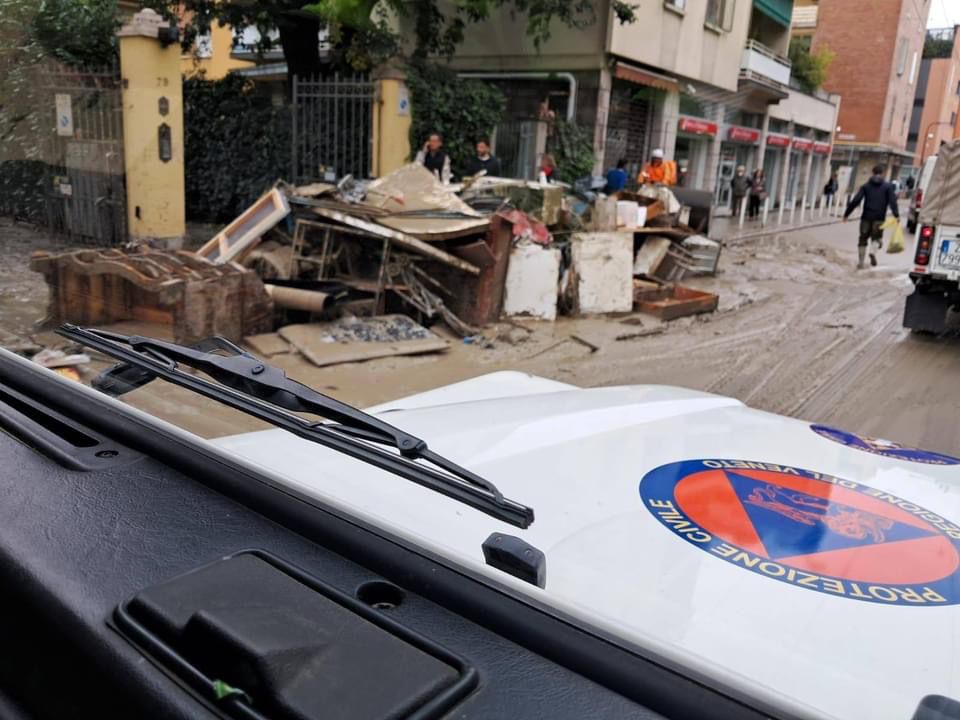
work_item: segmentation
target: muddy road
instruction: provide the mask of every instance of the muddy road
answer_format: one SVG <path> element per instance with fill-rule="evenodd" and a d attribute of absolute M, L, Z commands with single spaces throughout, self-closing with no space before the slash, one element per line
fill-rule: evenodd
<path fill-rule="evenodd" d="M 647 315 L 566 319 L 548 323 L 524 320 L 487 329 L 488 343 L 465 344 L 451 337 L 451 351 L 441 355 L 384 359 L 317 369 L 295 354 L 273 356 L 269 362 L 285 368 L 290 376 L 350 403 L 369 405 L 496 370 L 520 370 L 583 386 L 651 383 L 676 385 L 735 397 L 754 407 L 946 453 L 960 454 L 960 330 L 935 338 L 913 335 L 901 327 L 902 304 L 911 287 L 906 274 L 913 254 L 910 246 L 900 255 L 881 254 L 878 269 L 854 271 L 856 224 L 836 224 L 728 243 L 721 258 L 719 275 L 687 283 L 720 293 L 720 308 L 713 314 L 663 323 Z M 229 434 L 262 427 L 256 421 L 173 388 L 154 385 L 129 395 L 129 402 L 207 437 Z M 38 275 L 30 289 L 23 287 L 22 262 L 8 261 L 12 276 L 0 272 L 0 304 L 13 313 L 17 332 L 30 317 L 42 317 L 44 289 Z M 84 380 L 105 365 L 93 363 Z M 121 330 L 149 333 L 150 328 L 126 327 Z M 44 332 L 36 337 L 43 344 L 54 341 Z"/>

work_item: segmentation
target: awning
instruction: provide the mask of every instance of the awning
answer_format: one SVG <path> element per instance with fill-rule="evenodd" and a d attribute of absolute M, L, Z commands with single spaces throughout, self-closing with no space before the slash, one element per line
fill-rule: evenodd
<path fill-rule="evenodd" d="M 787 28 L 791 26 L 793 7 L 793 0 L 753 0 L 753 4 L 754 8 L 781 25 Z"/>
<path fill-rule="evenodd" d="M 913 158 L 916 153 L 905 150 L 891 147 L 877 143 L 869 143 L 853 141 L 844 141 L 838 139 L 834 141 L 834 151 L 840 150 L 883 155 L 891 155 L 906 158 Z"/>
<path fill-rule="evenodd" d="M 651 87 L 669 92 L 678 90 L 678 81 L 674 78 L 654 72 L 640 68 L 618 61 L 614 70 L 614 77 L 634 83 Z"/>

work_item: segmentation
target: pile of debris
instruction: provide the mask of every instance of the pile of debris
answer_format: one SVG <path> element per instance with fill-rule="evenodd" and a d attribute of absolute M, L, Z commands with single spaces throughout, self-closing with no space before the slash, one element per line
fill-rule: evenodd
<path fill-rule="evenodd" d="M 128 320 L 165 324 L 177 342 L 192 342 L 215 334 L 241 340 L 264 356 L 295 350 L 317 366 L 391 355 L 444 351 L 449 343 L 426 328 L 439 324 L 468 341 L 484 326 L 507 314 L 553 319 L 559 311 L 569 314 L 627 312 L 637 308 L 673 318 L 694 291 L 675 285 L 684 275 L 715 272 L 721 247 L 704 236 L 708 214 L 693 228 L 690 212 L 667 187 L 652 187 L 608 197 L 587 187 L 478 176 L 456 186 L 444 185 L 420 164 L 409 164 L 379 179 L 293 186 L 281 181 L 195 252 L 134 248 L 33 255 L 31 268 L 44 274 L 51 289 L 49 321 L 96 325 Z M 411 324 L 401 337 L 402 317 Z"/>

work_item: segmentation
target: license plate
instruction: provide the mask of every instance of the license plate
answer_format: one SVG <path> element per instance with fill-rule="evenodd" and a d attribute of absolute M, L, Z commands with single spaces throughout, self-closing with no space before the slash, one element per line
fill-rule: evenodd
<path fill-rule="evenodd" d="M 939 255 L 938 253 L 937 264 L 942 267 L 960 269 L 960 240 L 949 240 L 945 239 L 941 241 Z"/>

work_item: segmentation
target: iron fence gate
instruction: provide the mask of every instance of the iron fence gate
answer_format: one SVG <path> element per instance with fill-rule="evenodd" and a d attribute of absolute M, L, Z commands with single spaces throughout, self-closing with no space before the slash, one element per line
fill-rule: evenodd
<path fill-rule="evenodd" d="M 539 161 L 537 144 L 538 134 L 544 122 L 539 120 L 511 120 L 499 124 L 496 129 L 495 138 L 495 153 L 501 163 L 501 173 L 504 177 L 519 178 L 531 180 L 537 178 Z M 542 135 L 546 137 L 545 130 Z"/>
<path fill-rule="evenodd" d="M 66 235 L 71 241 L 100 245 L 120 245 L 127 240 L 120 71 L 115 67 L 82 70 L 52 64 L 43 68 L 40 75 L 49 105 L 45 112 L 54 119 L 45 154 L 47 171 L 44 183 L 45 222 L 51 230 Z"/>
<path fill-rule="evenodd" d="M 292 180 L 298 184 L 348 175 L 360 178 L 370 177 L 372 169 L 373 147 L 372 121 L 374 97 L 374 82 L 365 76 L 342 77 L 338 74 L 330 78 L 310 78 L 294 77 L 292 85 Z"/>
<path fill-rule="evenodd" d="M 615 81 L 611 94 L 607 125 L 604 156 L 604 169 L 613 168 L 620 159 L 626 159 L 628 176 L 635 178 L 647 159 L 650 141 L 650 123 L 652 104 L 644 91 L 639 92 L 628 83 Z"/>

